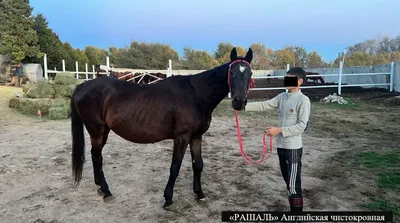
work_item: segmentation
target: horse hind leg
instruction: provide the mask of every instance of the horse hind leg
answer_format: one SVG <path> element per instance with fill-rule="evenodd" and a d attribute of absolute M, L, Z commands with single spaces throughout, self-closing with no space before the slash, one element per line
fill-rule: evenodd
<path fill-rule="evenodd" d="M 104 195 L 103 198 L 105 202 L 113 200 L 113 196 L 109 189 L 109 187 L 105 178 L 102 166 L 103 166 L 103 162 L 102 151 L 103 148 L 106 143 L 110 130 L 107 126 L 103 126 L 100 130 L 98 134 L 91 134 L 91 141 L 92 147 L 91 151 L 93 166 L 94 174 L 94 178 L 95 184 L 99 186 L 98 192 L 100 195 Z"/>
<path fill-rule="evenodd" d="M 180 169 L 184 155 L 190 141 L 190 135 L 188 134 L 174 139 L 174 143 L 173 154 L 172 162 L 170 168 L 170 174 L 168 182 L 164 191 L 164 194 L 165 202 L 163 207 L 166 208 L 171 205 L 173 204 L 172 198 L 173 196 L 173 191 L 175 183 L 180 171 Z"/>
<path fill-rule="evenodd" d="M 206 200 L 206 197 L 203 192 L 201 185 L 201 173 L 203 169 L 203 161 L 201 152 L 202 152 L 201 144 L 202 142 L 202 136 L 200 135 L 201 136 L 192 137 L 191 141 L 190 142 L 190 149 L 192 161 L 192 167 L 194 176 L 193 181 L 193 190 L 196 195 L 196 199 L 202 201 Z"/>

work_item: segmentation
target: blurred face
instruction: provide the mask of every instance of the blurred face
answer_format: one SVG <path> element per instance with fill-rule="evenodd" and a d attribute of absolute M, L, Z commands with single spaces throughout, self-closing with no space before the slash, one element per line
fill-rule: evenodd
<path fill-rule="evenodd" d="M 302 85 L 303 81 L 304 80 L 300 78 L 296 78 L 298 79 L 297 82 L 297 86 L 287 86 L 286 88 L 289 90 L 294 90 L 298 88 Z M 292 77 L 297 77 L 297 76 L 292 74 L 288 74 L 285 76 Z"/>

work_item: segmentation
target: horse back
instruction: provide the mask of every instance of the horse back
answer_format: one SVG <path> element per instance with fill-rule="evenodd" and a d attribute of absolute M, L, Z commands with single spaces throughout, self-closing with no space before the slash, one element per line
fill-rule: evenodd
<path fill-rule="evenodd" d="M 185 79 L 168 81 L 164 80 L 154 84 L 136 84 L 129 82 L 118 80 L 114 78 L 105 77 L 100 79 L 91 80 L 86 82 L 84 88 L 79 91 L 76 96 L 76 107 L 78 107 L 85 119 L 90 120 L 91 124 L 95 122 L 99 125 L 106 125 L 120 136 L 128 140 L 141 143 L 146 143 L 154 140 L 159 141 L 164 139 L 171 138 L 191 132 L 197 132 L 207 127 L 208 118 L 206 114 L 202 113 L 196 100 L 195 94 Z"/>

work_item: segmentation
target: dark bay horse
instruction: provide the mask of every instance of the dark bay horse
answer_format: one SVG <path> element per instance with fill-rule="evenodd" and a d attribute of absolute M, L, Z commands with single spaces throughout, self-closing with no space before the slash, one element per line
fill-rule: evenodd
<path fill-rule="evenodd" d="M 306 76 L 307 80 L 306 82 L 308 82 L 308 80 L 313 80 L 313 83 L 318 83 L 318 79 L 322 84 L 325 84 L 325 82 L 322 76 L 310 77 L 307 76 L 310 75 L 320 75 L 319 73 L 315 72 L 306 72 Z"/>
<path fill-rule="evenodd" d="M 102 78 L 87 81 L 77 86 L 74 91 L 71 100 L 72 154 L 72 167 L 75 179 L 75 187 L 77 187 L 82 177 L 83 166 L 85 157 L 84 125 L 91 138 L 91 154 L 93 166 L 95 184 L 100 186 L 98 192 L 104 195 L 105 201 L 113 197 L 105 178 L 102 167 L 103 160 L 102 150 L 107 141 L 110 130 L 128 141 L 141 144 L 154 143 L 169 139 L 174 139 L 173 154 L 169 178 L 164 193 L 165 200 L 164 207 L 171 205 L 174 185 L 179 173 L 182 162 L 186 149 L 190 145 L 193 173 L 194 171 L 193 189 L 198 201 L 206 198 L 201 186 L 201 173 L 203 169 L 202 148 L 202 136 L 209 129 L 213 111 L 222 100 L 231 92 L 233 110 L 243 110 L 247 102 L 247 94 L 252 80 L 252 72 L 250 64 L 253 57 L 253 51 L 249 50 L 244 58 L 238 58 L 236 48 L 233 48 L 230 55 L 230 62 L 199 74 L 184 76 L 177 75 L 149 85 L 141 85 L 116 79 L 106 76 Z"/>

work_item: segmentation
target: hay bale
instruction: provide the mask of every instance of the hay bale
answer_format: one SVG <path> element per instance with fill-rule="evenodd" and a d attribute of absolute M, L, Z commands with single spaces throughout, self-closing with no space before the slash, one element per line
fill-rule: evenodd
<path fill-rule="evenodd" d="M 40 110 L 43 116 L 45 116 L 49 114 L 49 109 L 52 107 L 65 107 L 65 109 L 69 111 L 69 105 L 70 101 L 71 100 L 62 98 L 54 99 L 45 98 L 35 99 L 25 98 L 27 99 L 20 99 L 19 111 L 23 114 L 27 114 L 28 115 L 32 114 L 36 114 L 37 110 Z"/>
<path fill-rule="evenodd" d="M 85 80 L 81 79 L 76 79 L 75 81 L 75 85 L 77 85 L 81 84 L 85 82 Z"/>
<path fill-rule="evenodd" d="M 69 116 L 70 115 L 69 110 L 67 107 L 63 106 L 54 106 L 56 107 L 52 107 L 49 109 L 49 113 L 48 118 L 52 120 L 54 120 L 67 119 Z"/>
<path fill-rule="evenodd" d="M 10 108 L 14 108 L 18 109 L 20 105 L 20 101 L 21 99 L 17 97 L 12 97 L 14 98 L 11 98 L 9 102 L 9 106 Z"/>
<path fill-rule="evenodd" d="M 70 98 L 76 86 L 73 84 L 67 85 L 55 84 L 53 85 L 55 92 L 55 98 L 67 97 Z"/>
<path fill-rule="evenodd" d="M 55 77 L 55 83 L 57 84 L 66 85 L 75 84 L 76 80 L 75 78 L 75 74 L 71 73 L 57 73 Z"/>
<path fill-rule="evenodd" d="M 54 98 L 55 94 L 55 91 L 52 83 L 45 79 L 42 79 L 38 80 L 37 84 L 32 86 L 26 93 L 27 97 L 32 98 Z"/>
<path fill-rule="evenodd" d="M 33 115 L 37 113 L 37 109 L 41 111 L 42 115 L 47 115 L 48 113 L 48 109 L 52 106 L 51 99 L 44 98 L 38 99 L 30 99 L 26 98 L 28 99 L 23 99 L 20 101 L 20 105 L 19 109 L 22 114 L 31 115 Z"/>

